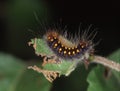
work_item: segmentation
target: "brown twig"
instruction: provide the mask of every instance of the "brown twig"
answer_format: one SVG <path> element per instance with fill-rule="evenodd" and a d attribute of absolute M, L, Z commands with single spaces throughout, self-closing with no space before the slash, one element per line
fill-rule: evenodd
<path fill-rule="evenodd" d="M 108 59 L 104 57 L 99 56 L 95 56 L 93 61 L 92 62 L 96 63 L 101 64 L 115 70 L 120 72 L 120 64 Z"/>
<path fill-rule="evenodd" d="M 43 74 L 48 81 L 53 82 L 56 78 L 60 76 L 59 72 L 58 71 L 54 71 L 46 70 L 40 68 L 35 65 L 33 66 L 29 66 L 28 69 L 33 69 L 33 70 L 38 72 L 39 73 L 43 73 Z"/>

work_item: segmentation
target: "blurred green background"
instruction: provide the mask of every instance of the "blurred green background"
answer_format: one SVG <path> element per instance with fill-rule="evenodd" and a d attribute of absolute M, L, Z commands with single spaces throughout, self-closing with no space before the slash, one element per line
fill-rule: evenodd
<path fill-rule="evenodd" d="M 88 84 L 86 80 L 88 74 L 93 66 L 92 66 L 86 71 L 83 65 L 77 68 L 75 72 L 74 72 L 68 77 L 67 78 L 63 76 L 63 77 L 56 79 L 52 86 L 49 82 L 46 81 L 46 80 L 42 75 L 35 72 L 28 71 L 26 68 L 28 63 L 29 64 L 36 64 L 36 63 L 40 64 L 40 62 L 41 58 L 37 57 L 34 53 L 34 52 L 33 48 L 28 46 L 28 42 L 32 38 L 40 36 L 45 32 L 45 28 L 50 27 L 54 27 L 54 23 L 56 27 L 64 27 L 66 24 L 68 32 L 75 33 L 78 29 L 78 28 L 81 22 L 82 23 L 81 28 L 81 29 L 85 29 L 91 24 L 93 24 L 93 29 L 89 30 L 91 31 L 95 28 L 97 28 L 98 34 L 95 39 L 96 43 L 99 39 L 103 39 L 102 40 L 99 45 L 96 46 L 96 54 L 102 55 L 103 56 L 107 56 L 120 47 L 120 22 L 119 24 L 120 17 L 119 10 L 120 12 L 120 7 L 118 2 L 110 1 L 109 2 L 105 1 L 104 2 L 100 1 L 86 1 L 80 0 L 76 1 L 62 0 L 1 0 L 0 3 L 0 40 L 1 38 L 0 47 L 0 53 L 1 51 L 0 58 L 0 91 L 51 91 L 87 91 Z M 43 84 L 39 82 L 39 79 L 42 80 Z M 12 55 L 14 56 L 9 56 Z M 13 58 L 16 57 L 18 58 Z"/>

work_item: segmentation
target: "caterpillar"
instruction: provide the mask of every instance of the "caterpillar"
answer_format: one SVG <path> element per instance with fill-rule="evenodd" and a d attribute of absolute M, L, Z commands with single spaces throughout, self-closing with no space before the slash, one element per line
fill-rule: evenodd
<path fill-rule="evenodd" d="M 67 39 L 66 35 L 67 35 L 66 33 L 64 34 L 58 32 L 58 30 L 53 29 L 49 29 L 44 36 L 44 38 L 48 46 L 55 55 L 59 58 L 65 59 L 68 60 L 80 59 L 81 60 L 88 59 L 90 55 L 92 55 L 94 52 L 94 44 L 92 43 L 92 39 L 91 41 L 88 37 L 90 37 L 92 34 L 87 37 L 86 37 L 87 35 L 88 34 L 84 32 L 82 36 L 77 37 L 77 40 L 75 35 L 75 38 Z"/>

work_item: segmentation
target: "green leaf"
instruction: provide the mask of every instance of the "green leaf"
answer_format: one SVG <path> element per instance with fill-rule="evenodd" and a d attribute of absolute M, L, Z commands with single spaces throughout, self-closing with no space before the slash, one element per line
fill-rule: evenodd
<path fill-rule="evenodd" d="M 36 37 L 35 39 L 31 39 L 30 45 L 31 44 L 32 44 L 35 50 L 36 54 L 41 55 L 43 54 L 48 55 L 53 54 L 49 48 L 48 47 L 46 43 L 43 39 L 38 39 L 40 38 L 37 39 Z"/>
<path fill-rule="evenodd" d="M 5 54 L 1 53 L 0 54 L 0 91 L 49 91 L 49 90 L 51 86 L 51 85 L 43 76 L 43 75 L 37 73 L 31 70 L 28 70 L 26 65 L 22 62 L 23 61 L 10 55 Z"/>
<path fill-rule="evenodd" d="M 49 89 L 50 89 L 52 84 L 51 84 L 46 80 L 42 74 L 39 74 L 33 71 L 34 70 L 29 70 L 27 69 L 21 77 L 21 78 L 19 82 L 16 87 L 16 90 L 14 91 L 49 91 Z"/>
<path fill-rule="evenodd" d="M 26 67 L 24 65 L 20 60 L 9 55 L 7 55 L 0 53 L 0 91 L 15 91 L 15 88 L 17 83 L 20 78 L 18 77 L 23 73 L 23 69 Z"/>
<path fill-rule="evenodd" d="M 68 76 L 75 68 L 74 66 L 76 65 L 75 62 L 65 61 L 62 62 L 58 64 L 49 64 L 49 63 L 44 66 L 43 68 L 49 70 L 55 71 L 59 71 L 60 75 L 64 75 Z"/>
<path fill-rule="evenodd" d="M 104 75 L 105 69 L 106 68 L 101 65 L 99 65 L 93 69 L 88 76 L 87 80 L 89 84 L 88 91 L 119 91 L 120 89 L 120 72 L 114 71 L 116 70 L 111 70 L 110 73 L 111 71 L 111 75 L 107 74 L 110 75 L 106 78 Z M 120 63 L 120 48 L 119 50 L 110 55 L 108 58 L 112 60 L 116 60 L 114 61 Z"/>
<path fill-rule="evenodd" d="M 59 63 L 48 63 L 43 66 L 43 68 L 44 70 L 55 71 L 59 72 L 60 75 L 64 75 L 68 76 L 76 67 L 76 62 L 79 62 L 77 60 L 75 61 L 71 61 L 61 60 L 61 62 Z M 35 52 L 37 55 L 41 55 L 50 56 L 55 54 L 51 51 L 51 50 L 46 43 L 47 42 L 43 39 L 37 38 L 31 39 L 31 42 L 28 43 L 32 44 L 35 50 Z"/>
<path fill-rule="evenodd" d="M 45 60 L 43 60 L 43 64 L 41 69 L 41 66 L 37 67 L 39 66 L 29 66 L 29 69 L 32 69 L 38 72 L 38 73 L 42 73 L 45 77 L 45 78 L 51 82 L 57 78 L 55 77 L 58 77 L 62 75 L 68 76 L 70 75 L 72 71 L 74 71 L 78 62 L 78 60 L 70 61 L 65 60 L 61 59 L 59 59 L 58 63 L 56 58 L 56 60 L 53 58 L 51 57 L 55 57 L 55 55 L 48 46 L 45 40 L 40 38 L 33 38 L 35 39 L 31 39 L 31 42 L 30 40 L 29 45 L 32 45 L 35 50 L 35 52 L 39 57 L 39 55 L 50 58 L 51 59 Z"/>

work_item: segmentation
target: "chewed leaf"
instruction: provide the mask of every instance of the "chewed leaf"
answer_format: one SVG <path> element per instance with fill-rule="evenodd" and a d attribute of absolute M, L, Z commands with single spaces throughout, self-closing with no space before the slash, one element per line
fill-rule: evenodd
<path fill-rule="evenodd" d="M 35 39 L 31 39 L 31 42 L 30 40 L 29 45 L 33 45 L 34 50 L 35 48 L 35 53 L 38 55 L 44 56 L 45 55 L 49 55 L 54 54 L 52 52 L 48 47 L 43 39 L 37 38 L 33 38 Z"/>
<path fill-rule="evenodd" d="M 72 71 L 75 71 L 73 70 L 77 67 L 76 66 L 73 62 L 62 62 L 64 63 L 56 64 L 52 63 L 48 63 L 43 66 L 43 68 L 37 67 L 36 65 L 34 66 L 29 66 L 28 69 L 34 69 L 32 70 L 39 72 L 37 73 L 42 73 L 48 81 L 53 82 L 56 78 L 61 76 L 62 75 L 68 76 Z"/>
<path fill-rule="evenodd" d="M 62 63 L 48 63 L 43 66 L 44 69 L 55 71 L 58 71 L 60 75 L 64 75 L 68 76 L 76 67 L 76 66 L 75 62 L 65 61 L 60 62 Z"/>
<path fill-rule="evenodd" d="M 98 66 L 92 70 L 88 76 L 87 80 L 89 84 L 88 91 L 119 91 L 120 89 L 120 73 L 118 72 L 107 68 L 109 70 L 106 70 L 106 68 L 102 66 L 100 65 Z M 120 61 L 120 50 L 119 50 L 115 52 L 109 56 L 110 59 L 115 60 L 119 63 Z"/>
<path fill-rule="evenodd" d="M 45 70 L 40 68 L 36 66 L 29 66 L 28 69 L 34 69 L 32 70 L 39 72 L 37 73 L 42 73 L 45 77 L 47 80 L 51 82 L 55 80 L 53 79 L 56 79 L 58 76 L 59 78 L 59 72 L 55 71 Z"/>
<path fill-rule="evenodd" d="M 74 72 L 74 70 L 76 67 L 76 63 L 75 62 L 67 61 L 63 61 L 59 63 L 55 63 L 48 61 L 50 62 L 43 61 L 42 68 L 39 67 L 35 65 L 33 66 L 29 66 L 28 69 L 34 69 L 32 70 L 39 72 L 37 73 L 42 73 L 48 81 L 53 82 L 56 78 L 61 76 L 62 75 L 68 76 L 73 70 Z"/>
<path fill-rule="evenodd" d="M 44 40 L 43 39 L 39 39 L 35 38 L 36 39 L 32 39 L 30 43 L 29 41 L 30 46 L 32 43 L 34 50 L 35 48 L 35 53 L 42 56 L 44 55 L 45 57 L 43 59 L 42 68 L 35 66 L 29 66 L 28 68 L 32 69 L 38 72 L 43 74 L 46 78 L 47 79 L 51 82 L 58 77 L 62 75 L 68 76 L 76 67 L 76 62 L 79 62 L 77 61 L 68 61 L 61 59 L 63 60 L 58 61 L 55 59 L 54 58 L 48 58 L 48 56 L 50 57 L 52 54 L 53 56 L 53 54 L 46 44 Z"/>

